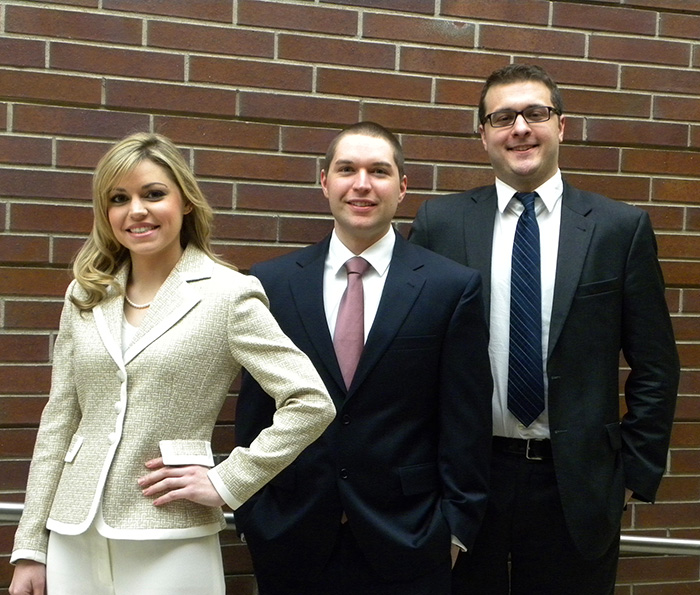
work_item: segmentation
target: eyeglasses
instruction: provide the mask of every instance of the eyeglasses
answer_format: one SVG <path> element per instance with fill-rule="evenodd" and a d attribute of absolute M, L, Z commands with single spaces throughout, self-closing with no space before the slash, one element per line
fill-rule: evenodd
<path fill-rule="evenodd" d="M 497 128 L 514 126 L 518 116 L 522 115 L 524 119 L 527 123 L 541 123 L 549 120 L 552 112 L 560 115 L 560 113 L 556 108 L 549 106 L 530 106 L 521 111 L 511 110 L 502 110 L 486 115 L 482 124 L 489 121 L 492 127 Z"/>

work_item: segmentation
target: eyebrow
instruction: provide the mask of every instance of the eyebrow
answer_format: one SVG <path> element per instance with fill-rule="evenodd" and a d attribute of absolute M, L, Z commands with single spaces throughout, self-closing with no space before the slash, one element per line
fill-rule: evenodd
<path fill-rule="evenodd" d="M 161 182 L 153 182 L 145 184 L 140 188 L 143 189 L 147 189 L 153 186 L 159 185 L 168 188 L 168 184 Z M 125 191 L 125 188 L 119 187 L 115 187 L 110 190 L 111 192 L 118 191 Z"/>
<path fill-rule="evenodd" d="M 377 161 L 370 164 L 375 167 L 380 166 L 390 168 L 394 167 L 392 163 L 383 161 Z M 337 160 L 335 163 L 336 166 L 343 165 L 352 165 L 356 162 L 352 160 Z"/>

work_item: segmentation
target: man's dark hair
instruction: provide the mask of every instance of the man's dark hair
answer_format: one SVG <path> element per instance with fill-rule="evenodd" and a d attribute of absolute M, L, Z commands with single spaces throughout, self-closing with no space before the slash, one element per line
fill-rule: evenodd
<path fill-rule="evenodd" d="M 369 121 L 362 121 L 349 126 L 341 131 L 331 142 L 326 153 L 323 165 L 324 171 L 328 174 L 331 163 L 334 157 L 338 144 L 343 137 L 354 134 L 367 136 L 384 139 L 390 144 L 393 150 L 395 163 L 397 167 L 400 179 L 404 174 L 404 157 L 401 145 L 395 135 L 379 124 Z"/>
<path fill-rule="evenodd" d="M 478 108 L 479 123 L 485 124 L 485 98 L 489 89 L 494 86 L 530 81 L 534 81 L 542 83 L 550 90 L 552 105 L 560 116 L 563 112 L 563 102 L 560 91 L 557 85 L 547 72 L 539 66 L 528 64 L 511 64 L 493 72 L 487 79 L 482 90 Z"/>

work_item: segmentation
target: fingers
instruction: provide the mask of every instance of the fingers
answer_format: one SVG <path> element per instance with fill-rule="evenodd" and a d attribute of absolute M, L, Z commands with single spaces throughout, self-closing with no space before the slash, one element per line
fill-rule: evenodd
<path fill-rule="evenodd" d="M 224 502 L 212 484 L 207 475 L 208 470 L 204 467 L 193 465 L 188 466 L 176 467 L 163 466 L 148 474 L 137 481 L 142 489 L 142 494 L 147 497 L 156 497 L 152 503 L 156 506 L 162 506 L 173 501 L 185 499 L 207 506 L 221 506 Z"/>

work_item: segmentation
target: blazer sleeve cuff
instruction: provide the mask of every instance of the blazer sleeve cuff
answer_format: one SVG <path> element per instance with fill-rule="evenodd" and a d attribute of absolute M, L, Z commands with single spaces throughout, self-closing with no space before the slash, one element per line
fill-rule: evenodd
<path fill-rule="evenodd" d="M 228 489 L 214 468 L 209 470 L 207 475 L 216 490 L 229 507 L 234 510 L 240 506 L 243 503 L 237 499 Z"/>
<path fill-rule="evenodd" d="M 46 564 L 46 554 L 43 552 L 34 550 L 26 549 L 18 549 L 13 552 L 9 562 L 14 565 L 21 560 L 30 560 L 44 564 Z"/>

